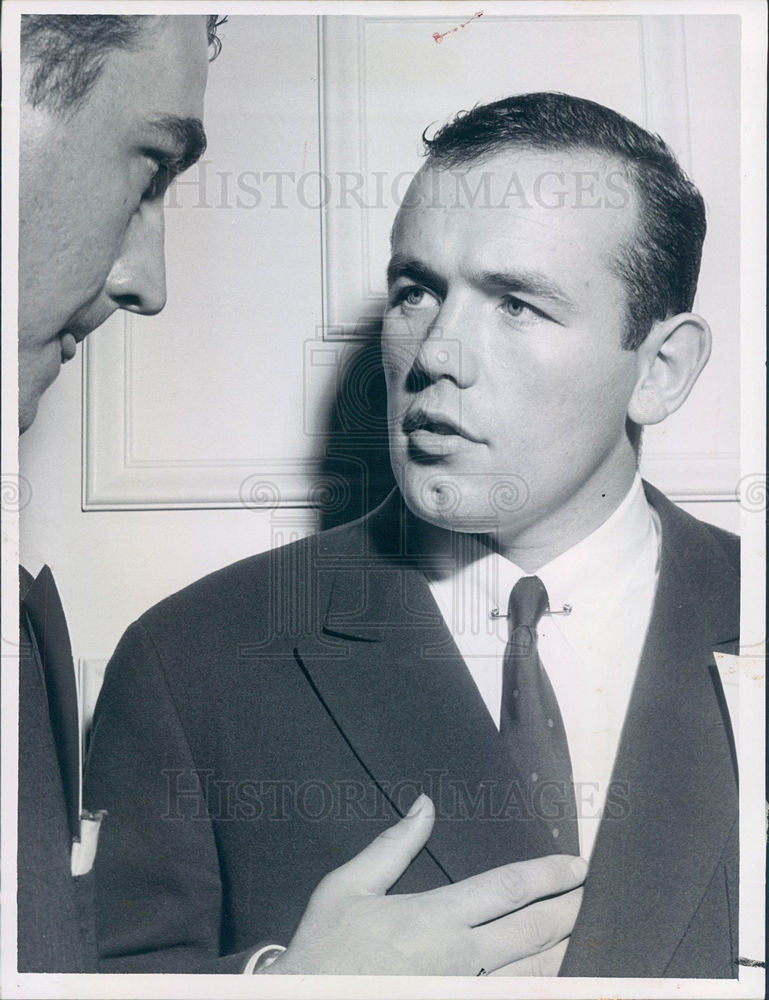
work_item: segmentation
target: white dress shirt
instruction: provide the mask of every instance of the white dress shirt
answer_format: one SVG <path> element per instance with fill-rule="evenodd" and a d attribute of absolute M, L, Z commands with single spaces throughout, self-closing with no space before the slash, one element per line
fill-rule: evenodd
<path fill-rule="evenodd" d="M 581 855 L 589 859 L 598 828 L 631 691 L 651 615 L 658 575 L 660 522 L 646 499 L 638 473 L 627 495 L 610 517 L 588 536 L 531 575 L 470 535 L 460 541 L 461 554 L 449 569 L 427 571 L 429 587 L 497 728 L 500 720 L 504 652 L 508 635 L 507 619 L 490 620 L 489 612 L 496 608 L 506 616 L 510 592 L 520 577 L 538 575 L 547 589 L 551 612 L 571 605 L 570 615 L 544 615 L 538 626 L 538 650 L 559 704 L 568 739 L 577 805 Z"/>

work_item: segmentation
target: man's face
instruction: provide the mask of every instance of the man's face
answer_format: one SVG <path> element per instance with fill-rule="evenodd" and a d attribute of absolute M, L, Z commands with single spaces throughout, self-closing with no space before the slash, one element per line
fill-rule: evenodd
<path fill-rule="evenodd" d="M 64 117 L 22 101 L 20 167 L 19 324 L 19 424 L 22 431 L 33 422 L 40 397 L 57 376 L 61 364 L 75 355 L 76 344 L 119 308 L 153 315 L 165 305 L 163 197 L 176 160 L 195 153 L 202 134 L 198 123 L 202 116 L 208 63 L 205 17 L 178 16 L 149 19 L 136 48 L 113 50 L 107 55 L 102 72 L 80 108 Z"/>
<path fill-rule="evenodd" d="M 621 348 L 626 302 L 625 285 L 611 270 L 611 256 L 634 231 L 637 201 L 617 166 L 590 152 L 569 154 L 511 150 L 462 171 L 426 168 L 416 177 L 395 222 L 389 278 L 389 300 L 383 328 L 383 360 L 387 379 L 390 450 L 395 475 L 408 506 L 423 520 L 452 530 L 492 532 L 503 545 L 568 509 L 575 512 L 630 483 L 636 461 L 624 430 L 627 406 L 636 381 L 636 354 Z"/>

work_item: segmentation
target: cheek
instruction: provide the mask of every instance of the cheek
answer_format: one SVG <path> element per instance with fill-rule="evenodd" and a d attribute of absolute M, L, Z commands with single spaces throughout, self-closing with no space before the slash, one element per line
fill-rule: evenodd
<path fill-rule="evenodd" d="M 80 218 L 79 223 L 81 236 L 85 236 L 86 230 L 90 235 L 90 244 L 87 256 L 93 260 L 114 260 L 118 253 L 133 215 L 137 207 L 127 199 L 116 195 L 111 200 L 105 199 L 97 206 L 89 205 L 89 211 Z"/>
<path fill-rule="evenodd" d="M 86 253 L 82 253 L 82 247 L 89 244 L 82 244 L 80 251 L 70 255 L 69 262 L 62 261 L 63 266 L 60 271 L 58 284 L 62 301 L 68 303 L 71 311 L 76 311 L 88 305 L 103 289 L 113 258 L 111 252 L 100 242 L 97 247 L 92 243 Z"/>
<path fill-rule="evenodd" d="M 123 200 L 114 196 L 111 200 L 89 201 L 80 214 L 72 217 L 68 225 L 66 243 L 61 246 L 61 253 L 51 263 L 56 272 L 57 284 L 68 300 L 79 300 L 78 305 L 84 304 L 100 293 L 109 273 L 120 254 L 126 230 L 131 217 L 131 208 Z"/>
<path fill-rule="evenodd" d="M 609 441 L 623 433 L 627 407 L 635 382 L 634 356 L 625 352 L 607 358 L 596 351 L 566 353 L 562 350 L 547 357 L 520 359 L 516 365 L 496 372 L 490 398 L 505 399 L 508 405 L 498 410 L 501 424 L 506 429 L 500 440 L 501 447 L 539 442 L 565 455 L 573 454 L 590 441 Z"/>
<path fill-rule="evenodd" d="M 131 217 L 138 207 L 141 190 L 139 176 L 121 159 L 101 159 L 97 157 L 88 162 L 74 180 L 67 203 L 72 231 L 77 234 L 80 245 L 92 262 L 97 259 L 112 260 L 117 252 Z"/>
<path fill-rule="evenodd" d="M 637 378 L 635 353 L 619 351 L 615 354 L 604 354 L 591 357 L 587 363 L 581 366 L 572 379 L 569 388 L 575 405 L 587 413 L 593 412 L 604 423 L 608 425 L 624 422 L 628 404 Z"/>

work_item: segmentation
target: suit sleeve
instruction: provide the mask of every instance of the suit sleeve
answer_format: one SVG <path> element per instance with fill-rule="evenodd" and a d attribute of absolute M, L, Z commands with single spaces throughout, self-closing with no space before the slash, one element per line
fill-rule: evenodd
<path fill-rule="evenodd" d="M 84 786 L 84 805 L 89 810 L 105 809 L 94 867 L 94 909 L 99 972 L 241 973 L 251 952 L 221 957 L 219 948 L 222 901 L 222 889 L 215 838 L 202 789 L 202 776 L 197 770 L 152 640 L 139 622 L 128 629 L 109 664 L 96 710 Z"/>

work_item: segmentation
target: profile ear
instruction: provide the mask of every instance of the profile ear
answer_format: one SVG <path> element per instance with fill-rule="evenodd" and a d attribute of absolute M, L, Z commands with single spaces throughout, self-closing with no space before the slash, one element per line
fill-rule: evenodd
<path fill-rule="evenodd" d="M 637 381 L 628 405 L 628 417 L 636 424 L 646 425 L 658 423 L 677 410 L 685 401 L 709 358 L 711 350 L 711 333 L 707 322 L 697 314 L 684 313 L 656 322 L 637 352 Z"/>

